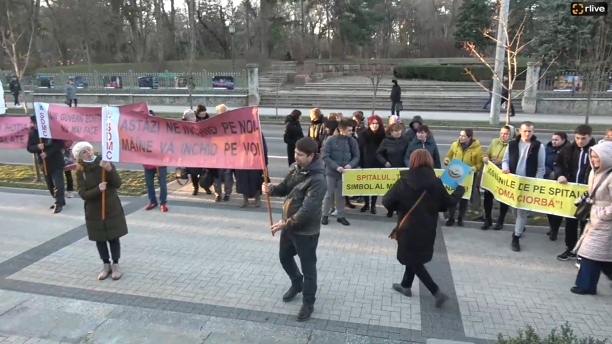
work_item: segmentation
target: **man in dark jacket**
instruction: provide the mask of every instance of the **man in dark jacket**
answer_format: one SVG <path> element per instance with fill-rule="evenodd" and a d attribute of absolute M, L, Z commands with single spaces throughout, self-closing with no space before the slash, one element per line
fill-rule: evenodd
<path fill-rule="evenodd" d="M 13 76 L 12 79 L 9 84 L 9 89 L 12 94 L 13 94 L 14 98 L 14 105 L 16 106 L 20 106 L 19 97 L 19 95 L 22 90 L 19 82 L 17 78 L 17 76 Z"/>
<path fill-rule="evenodd" d="M 402 103 L 401 98 L 401 89 L 398 84 L 397 80 L 392 80 L 393 85 L 391 90 L 390 99 L 392 103 L 391 108 L 391 115 L 396 115 L 400 118 L 400 111 L 398 108 L 401 104 Z"/>
<path fill-rule="evenodd" d="M 358 142 L 352 135 L 352 126 L 347 119 L 340 121 L 338 128 L 338 133 L 328 138 L 322 150 L 322 157 L 326 166 L 325 172 L 327 183 L 327 192 L 324 199 L 323 208 L 323 216 L 320 223 L 327 226 L 331 208 L 332 197 L 334 197 L 338 217 L 336 221 L 346 226 L 350 225 L 345 216 L 345 203 L 342 194 L 343 189 L 342 178 L 342 174 L 344 170 L 354 168 L 358 166 L 360 159 L 360 154 Z"/>
<path fill-rule="evenodd" d="M 285 198 L 282 214 L 282 220 L 270 227 L 272 234 L 281 231 L 279 250 L 280 261 L 285 271 L 291 280 L 291 287 L 283 296 L 283 301 L 288 302 L 294 299 L 299 293 L 303 291 L 303 304 L 297 316 L 298 321 L 308 320 L 314 310 L 315 297 L 317 289 L 316 250 L 320 233 L 321 203 L 326 191 L 326 184 L 323 163 L 318 154 L 318 144 L 310 138 L 302 138 L 296 142 L 295 158 L 296 163 L 292 165 L 289 172 L 283 181 L 278 186 L 263 182 L 262 193 Z M 294 259 L 296 253 L 299 257 L 302 269 L 301 274 Z"/>
<path fill-rule="evenodd" d="M 588 185 L 588 178 L 591 168 L 589 160 L 589 149 L 597 143 L 592 136 L 592 128 L 587 125 L 580 125 L 575 129 L 574 142 L 568 144 L 558 153 L 557 160 L 554 166 L 555 175 L 559 183 L 575 183 Z M 580 224 L 580 231 L 584 230 L 585 223 L 580 223 L 576 218 L 566 218 L 565 235 L 566 250 L 556 258 L 562 261 L 570 259 L 575 259 L 576 255 L 572 252 L 578 240 L 578 227 Z"/>
<path fill-rule="evenodd" d="M 320 151 L 322 146 L 323 140 L 322 141 L 325 126 L 327 119 L 323 115 L 319 108 L 315 108 L 310 111 L 310 115 L 311 123 L 309 127 L 308 136 L 317 142 Z"/>
<path fill-rule="evenodd" d="M 64 175 L 64 159 L 62 151 L 65 146 L 64 141 L 55 139 L 40 139 L 35 115 L 30 116 L 32 128 L 29 133 L 27 147 L 28 152 L 32 153 L 37 155 L 40 166 L 43 166 L 45 176 L 45 181 L 51 194 L 55 199 L 55 203 L 51 208 L 54 214 L 61 212 L 65 202 Z"/>

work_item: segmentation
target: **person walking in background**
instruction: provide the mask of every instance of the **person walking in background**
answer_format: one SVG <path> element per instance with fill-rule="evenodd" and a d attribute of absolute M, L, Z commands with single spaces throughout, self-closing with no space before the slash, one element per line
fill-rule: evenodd
<path fill-rule="evenodd" d="M 317 142 L 319 146 L 319 150 L 320 152 L 323 143 L 322 139 L 322 135 L 324 131 L 324 127 L 327 120 L 323 115 L 320 109 L 316 108 L 310 109 L 310 120 L 311 120 L 308 133 L 308 136 Z"/>
<path fill-rule="evenodd" d="M 295 145 L 297 141 L 304 137 L 300 122 L 301 115 L 302 115 L 301 111 L 294 109 L 291 114 L 286 117 L 285 122 L 285 131 L 283 137 L 286 147 L 288 161 L 288 165 L 291 166 L 295 161 L 294 155 L 295 153 Z"/>
<path fill-rule="evenodd" d="M 509 85 L 509 80 L 507 75 L 504 75 L 503 80 L 502 93 L 502 97 L 501 101 L 500 106 L 506 103 L 508 103 L 509 93 L 509 89 L 508 91 Z M 515 116 L 515 111 L 513 102 L 512 102 L 510 98 L 510 115 L 511 117 Z"/>
<path fill-rule="evenodd" d="M 9 89 L 12 94 L 14 97 L 14 106 L 19 107 L 21 106 L 19 99 L 19 95 L 22 91 L 22 89 L 19 81 L 17 77 L 18 76 L 13 75 L 10 82 L 9 83 Z"/>
<path fill-rule="evenodd" d="M 327 191 L 324 199 L 323 208 L 323 216 L 320 222 L 324 225 L 328 225 L 328 216 L 331 215 L 331 200 L 334 199 L 338 215 L 337 222 L 346 226 L 350 225 L 345 216 L 345 210 L 342 193 L 342 173 L 346 170 L 356 167 L 359 163 L 360 159 L 359 146 L 356 140 L 351 136 L 352 132 L 349 128 L 352 124 L 347 120 L 342 120 L 338 126 L 338 133 L 328 138 L 323 148 L 322 158 L 325 164 L 325 172 L 327 183 Z"/>
<path fill-rule="evenodd" d="M 545 148 L 534 134 L 534 126 L 532 122 L 526 121 L 521 124 L 520 129 L 520 135 L 514 140 L 510 142 L 502 160 L 502 168 L 501 172 L 506 174 L 510 173 L 519 176 L 542 179 L 545 173 L 545 161 L 546 157 Z M 513 251 L 519 252 L 521 249 L 519 240 L 525 230 L 527 219 L 528 211 L 522 209 L 512 208 L 512 212 L 516 220 L 514 234 L 513 232 L 511 247 Z"/>
<path fill-rule="evenodd" d="M 560 131 L 553 134 L 550 142 L 545 146 L 546 157 L 545 164 L 546 170 L 544 178 L 550 180 L 557 180 L 554 169 L 554 166 L 558 158 L 558 153 L 566 146 L 567 140 L 567 133 Z M 556 241 L 557 239 L 559 229 L 563 221 L 563 217 L 557 215 L 547 214 L 549 225 L 549 231 L 547 234 L 551 241 Z"/>
<path fill-rule="evenodd" d="M 410 166 L 410 157 L 412 153 L 418 149 L 424 149 L 428 151 L 432 156 L 434 163 L 434 169 L 441 169 L 441 160 L 438 148 L 436 143 L 427 125 L 420 125 L 417 130 L 416 137 L 410 142 L 408 146 L 404 157 L 406 166 Z"/>
<path fill-rule="evenodd" d="M 239 206 L 241 208 L 247 207 L 249 198 L 255 198 L 255 207 L 261 207 L 261 187 L 262 183 L 269 182 L 268 180 L 264 181 L 264 170 L 252 170 L 236 169 L 234 172 L 236 180 L 236 194 L 243 194 L 243 199 Z M 262 140 L 265 163 L 265 166 L 268 166 L 268 150 L 266 141 L 264 135 L 262 134 Z"/>
<path fill-rule="evenodd" d="M 487 109 L 489 107 L 492 100 L 492 95 L 493 81 L 494 83 L 493 79 L 491 79 L 483 81 L 483 85 L 487 91 L 488 91 L 489 95 L 487 102 L 484 104 L 483 109 Z"/>
<path fill-rule="evenodd" d="M 77 89 L 75 84 L 73 80 L 69 78 L 66 84 L 66 102 L 71 108 L 74 104 L 74 107 L 77 107 Z"/>
<path fill-rule="evenodd" d="M 282 298 L 284 302 L 291 302 L 299 293 L 303 293 L 302 306 L 297 316 L 297 321 L 304 321 L 309 319 L 314 310 L 315 297 L 317 290 L 317 258 L 316 251 L 319 239 L 321 215 L 321 204 L 326 191 L 326 180 L 323 164 L 318 154 L 319 146 L 317 142 L 310 138 L 302 138 L 296 142 L 295 156 L 296 164 L 292 165 L 287 175 L 282 182 L 277 185 L 266 183 L 262 184 L 262 193 L 277 197 L 285 197 L 282 214 L 282 220 L 271 226 L 271 234 L 281 231 L 279 246 L 279 256 L 281 264 L 291 281 L 291 286 Z M 302 270 L 301 274 L 294 259 L 295 255 L 299 256 Z"/>
<path fill-rule="evenodd" d="M 110 275 L 113 280 L 119 280 L 123 274 L 119 264 L 121 250 L 119 239 L 128 234 L 128 228 L 124 211 L 117 192 L 121 186 L 122 181 L 114 165 L 106 161 L 101 161 L 100 156 L 95 155 L 91 144 L 87 142 L 77 142 L 72 149 L 78 165 L 76 175 L 79 195 L 84 201 L 86 227 L 89 240 L 96 242 L 96 246 L 100 257 L 103 262 L 103 267 L 98 276 L 98 280 L 104 280 Z M 101 178 L 104 173 L 106 178 Z"/>
<path fill-rule="evenodd" d="M 61 212 L 66 203 L 65 202 L 64 173 L 64 166 L 65 162 L 62 152 L 65 147 L 64 141 L 55 139 L 41 139 L 40 136 L 35 115 L 30 115 L 31 127 L 28 135 L 27 148 L 28 152 L 37 155 L 39 165 L 46 169 L 44 177 L 46 183 L 49 191 L 55 199 L 55 203 L 51 207 L 54 214 Z"/>
<path fill-rule="evenodd" d="M 484 165 L 483 160 L 483 151 L 479 140 L 473 138 L 473 129 L 465 129 L 460 132 L 459 139 L 452 144 L 444 160 L 444 165 L 448 165 L 453 158 L 455 158 L 467 164 L 472 168 L 473 176 L 477 175 Z M 459 203 L 459 212 L 457 220 L 457 226 L 464 226 L 464 218 L 467 211 L 468 203 L 468 199 L 462 199 Z M 457 207 L 454 205 L 448 208 L 449 217 L 446 222 L 446 226 L 454 226 Z"/>
<path fill-rule="evenodd" d="M 393 84 L 390 96 L 391 103 L 391 115 L 396 115 L 400 118 L 400 110 L 402 105 L 401 96 L 401 88 L 398 84 L 397 80 L 393 79 L 395 80 L 392 80 L 392 84 Z"/>
<path fill-rule="evenodd" d="M 167 167 L 165 166 L 143 165 L 145 181 L 147 189 L 147 193 L 149 200 L 149 204 L 145 208 L 145 210 L 152 210 L 158 206 L 158 202 L 156 197 L 155 182 L 155 176 L 157 175 L 158 180 L 160 189 L 160 204 L 159 202 L 161 212 L 168 212 L 167 201 Z"/>
<path fill-rule="evenodd" d="M 509 143 L 514 137 L 514 128 L 505 124 L 500 130 L 499 138 L 496 138 L 492 140 L 487 151 L 483 156 L 483 164 L 486 165 L 491 163 L 501 169 L 502 167 L 502 161 Z M 480 229 L 487 230 L 493 226 L 492 215 L 494 196 L 492 192 L 485 190 L 484 195 L 484 222 Z M 502 230 L 509 207 L 506 203 L 499 202 L 499 215 L 493 230 Z"/>
<path fill-rule="evenodd" d="M 401 283 L 393 283 L 393 289 L 405 296 L 412 297 L 411 288 L 416 275 L 435 298 L 435 307 L 441 307 L 447 298 L 433 280 L 424 265 L 432 260 L 437 230 L 439 212 L 445 212 L 448 207 L 456 205 L 462 197 L 465 190 L 461 184 L 449 195 L 445 187 L 434 171 L 432 156 L 426 149 L 418 149 L 411 154 L 409 170 L 400 172 L 400 178 L 384 196 L 382 202 L 388 212 L 398 212 L 398 222 L 394 230 L 398 244 L 397 253 L 397 260 L 406 267 Z"/>
<path fill-rule="evenodd" d="M 590 164 L 592 168 L 588 178 L 589 198 L 593 201 L 589 219 L 584 232 L 575 249 L 582 260 L 575 284 L 571 289 L 572 293 L 580 295 L 596 295 L 598 282 L 602 272 L 608 279 L 612 280 L 612 153 L 612 142 L 604 142 L 590 148 Z"/>
<path fill-rule="evenodd" d="M 377 152 L 382 142 L 386 136 L 383 127 L 383 121 L 379 116 L 373 115 L 368 118 L 368 128 L 359 136 L 358 140 L 360 151 L 360 156 L 361 160 L 360 165 L 363 168 L 380 168 L 384 167 L 377 157 Z M 365 212 L 369 210 L 373 214 L 377 214 L 376 204 L 378 196 L 364 196 L 364 204 L 360 211 Z"/>
<path fill-rule="evenodd" d="M 574 140 L 571 144 L 567 144 L 558 154 L 554 167 L 554 171 L 558 182 L 563 184 L 568 183 L 575 183 L 587 185 L 591 166 L 589 162 L 589 149 L 597 143 L 592 136 L 592 128 L 587 125 L 580 125 L 575 129 Z M 579 235 L 585 227 L 585 223 L 581 222 L 574 218 L 565 218 L 565 240 L 566 248 L 564 252 L 556 257 L 559 260 L 564 261 L 577 258 L 572 251 L 578 241 Z M 577 265 L 581 262 L 578 258 Z"/>

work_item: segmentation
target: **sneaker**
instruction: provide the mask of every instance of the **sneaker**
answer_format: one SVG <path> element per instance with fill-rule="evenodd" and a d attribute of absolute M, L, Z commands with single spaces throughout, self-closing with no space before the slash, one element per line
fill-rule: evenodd
<path fill-rule="evenodd" d="M 597 292 L 595 291 L 588 291 L 581 288 L 577 286 L 575 286 L 570 289 L 570 290 L 572 293 L 580 295 L 597 295 Z"/>
<path fill-rule="evenodd" d="M 166 204 L 162 204 L 160 207 L 160 211 L 163 212 L 168 212 L 168 208 Z"/>
<path fill-rule="evenodd" d="M 396 291 L 405 296 L 410 297 L 412 296 L 411 289 L 402 287 L 401 284 L 397 283 L 393 283 L 392 288 Z"/>
<path fill-rule="evenodd" d="M 302 322 L 308 320 L 311 316 L 314 310 L 314 306 L 313 305 L 309 305 L 303 304 L 296 318 L 297 322 Z"/>
<path fill-rule="evenodd" d="M 153 203 L 150 204 L 145 207 L 146 212 L 147 211 L 151 210 L 158 206 L 157 204 Z"/>
<path fill-rule="evenodd" d="M 303 291 L 303 287 L 299 287 L 292 285 L 289 289 L 283 296 L 282 298 L 284 302 L 289 302 L 293 300 L 297 295 Z"/>
<path fill-rule="evenodd" d="M 566 261 L 570 259 L 576 259 L 576 254 L 571 252 L 570 250 L 566 250 L 561 254 L 557 256 L 557 259 L 561 261 Z"/>
<path fill-rule="evenodd" d="M 99 274 L 97 278 L 99 280 L 105 280 L 111 273 L 111 268 L 110 264 L 103 264 L 103 268 L 101 272 Z"/>
<path fill-rule="evenodd" d="M 111 276 L 113 280 L 118 280 L 122 277 L 123 273 L 121 269 L 120 268 L 119 264 L 113 264 L 112 267 L 112 272 Z"/>
<path fill-rule="evenodd" d="M 70 191 L 67 191 L 65 195 L 66 198 L 74 198 L 75 196 L 74 192 Z"/>
<path fill-rule="evenodd" d="M 330 210 L 330 215 L 333 216 L 337 216 L 337 210 L 334 208 L 332 208 L 331 212 Z"/>

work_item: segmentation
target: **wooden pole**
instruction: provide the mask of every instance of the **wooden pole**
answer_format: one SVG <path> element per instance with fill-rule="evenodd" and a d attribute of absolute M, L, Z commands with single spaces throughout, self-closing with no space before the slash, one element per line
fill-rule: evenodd
<path fill-rule="evenodd" d="M 106 211 L 105 192 L 107 190 L 103 190 L 105 191 L 102 191 L 102 208 L 101 210 L 102 212 L 101 217 L 102 215 L 102 220 L 105 220 Z M 102 167 L 102 172 L 101 179 L 104 184 L 105 181 L 105 174 L 106 170 L 103 168 Z"/>
<path fill-rule="evenodd" d="M 272 214 L 271 208 L 271 204 L 270 195 L 266 193 L 266 197 L 268 213 L 269 217 L 270 225 L 271 226 L 274 224 Z M 268 173 L 268 169 L 266 166 L 264 169 L 264 180 L 267 184 L 269 181 Z M 272 235 L 274 236 L 274 232 Z"/>
<path fill-rule="evenodd" d="M 42 159 L 43 165 L 43 171 L 45 176 L 48 175 L 47 167 L 46 163 L 46 159 Z M 43 143 L 43 139 L 41 138 L 39 138 L 39 143 L 41 144 Z M 42 149 L 41 152 L 44 153 L 44 149 Z"/>

